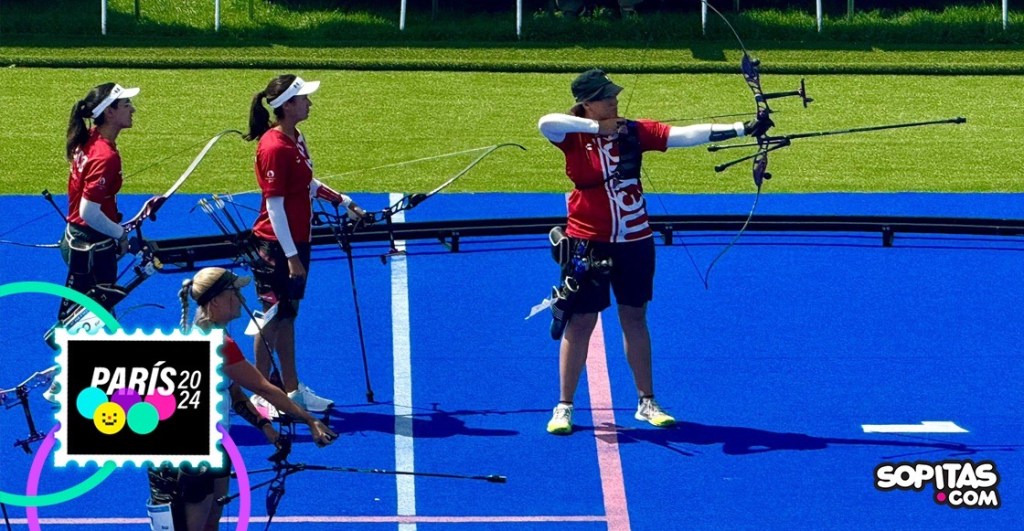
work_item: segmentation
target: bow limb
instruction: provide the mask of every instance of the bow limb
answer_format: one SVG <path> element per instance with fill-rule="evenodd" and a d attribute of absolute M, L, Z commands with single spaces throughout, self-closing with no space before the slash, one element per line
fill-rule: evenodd
<path fill-rule="evenodd" d="M 711 261 L 702 277 L 705 289 L 710 289 L 709 282 L 710 273 L 715 265 L 732 247 L 738 240 L 744 232 L 752 219 L 760 198 L 762 189 L 760 181 L 755 178 L 756 190 L 755 197 L 748 215 L 740 229 L 737 233 L 730 241 Z M 753 164 L 755 177 L 760 172 L 760 174 L 765 175 L 764 170 L 767 164 L 767 151 L 762 150 L 755 155 Z"/>
<path fill-rule="evenodd" d="M 232 133 L 242 136 L 245 134 L 240 131 L 233 129 L 229 129 L 220 132 L 210 139 L 204 147 L 194 159 L 182 175 L 178 179 L 162 196 L 165 200 L 176 192 L 184 183 L 194 171 L 205 157 L 212 147 L 223 137 Z"/>
<path fill-rule="evenodd" d="M 168 198 L 176 192 L 192 174 L 215 144 L 226 135 L 234 133 L 242 136 L 243 132 L 233 129 L 229 129 L 220 132 L 210 139 L 182 174 L 164 194 L 153 197 L 146 201 L 138 213 L 127 222 L 122 225 L 126 232 L 131 232 L 140 228 L 143 221 L 147 218 L 154 219 L 157 212 Z"/>
<path fill-rule="evenodd" d="M 419 204 L 440 192 L 465 175 L 484 159 L 499 149 L 506 147 L 517 147 L 524 151 L 528 148 L 516 143 L 503 143 L 490 146 L 488 146 L 485 151 L 457 173 L 429 192 L 410 195 L 405 196 L 390 206 L 380 211 L 372 213 L 373 221 L 379 221 L 383 219 L 388 219 L 399 212 L 413 208 Z"/>
<path fill-rule="evenodd" d="M 755 197 L 746 220 L 737 233 L 709 264 L 702 277 L 705 289 L 709 289 L 709 275 L 715 265 L 731 248 L 738 240 L 747 228 L 757 207 L 761 193 L 763 180 L 772 178 L 767 171 L 768 163 L 768 152 L 783 146 L 775 146 L 765 131 L 755 136 L 757 151 L 752 157 L 745 157 L 741 160 L 752 158 L 752 178 L 756 188 Z M 772 111 L 768 103 L 770 97 L 780 97 L 784 94 L 766 95 L 763 91 L 760 80 L 760 61 L 751 57 L 738 33 L 726 17 L 706 0 L 701 0 L 703 4 L 716 13 L 728 27 L 737 41 L 743 53 L 741 61 L 741 71 L 745 81 L 751 91 L 755 101 L 756 120 L 768 120 Z M 796 93 L 804 98 L 806 107 L 808 100 L 801 82 L 801 89 Z M 720 171 L 731 164 L 719 166 L 715 171 Z"/>
<path fill-rule="evenodd" d="M 418 203 L 435 195 L 469 172 L 474 167 L 491 154 L 501 148 L 515 146 L 525 151 L 528 148 L 516 143 L 501 143 L 490 147 L 459 172 L 428 193 L 422 195 L 424 196 L 410 205 L 410 208 L 416 206 Z M 412 196 L 415 198 L 420 194 Z"/>

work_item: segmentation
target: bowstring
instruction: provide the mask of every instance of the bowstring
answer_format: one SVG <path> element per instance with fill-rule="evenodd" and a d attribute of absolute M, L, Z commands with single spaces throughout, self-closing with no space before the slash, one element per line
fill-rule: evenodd
<path fill-rule="evenodd" d="M 11 240 L 0 239 L 0 244 L 12 245 L 17 246 L 35 248 L 58 248 L 60 243 L 48 244 L 34 244 Z M 20 224 L 0 234 L 0 237 L 6 236 L 23 228 L 39 221 L 52 214 L 49 211 L 37 217 Z"/>
<path fill-rule="evenodd" d="M 641 74 L 643 67 L 646 63 L 646 58 L 651 46 L 653 35 L 648 34 L 647 44 L 642 52 L 640 60 L 640 68 L 637 69 L 627 103 L 622 115 L 624 117 L 628 115 L 628 111 L 640 80 Z M 683 237 L 679 236 L 679 241 L 683 248 L 695 272 L 704 285 L 707 286 L 707 282 L 701 272 L 700 268 Z M 652 191 L 658 187 L 651 177 L 651 173 L 641 164 L 641 172 L 644 178 L 651 186 Z M 666 216 L 670 215 L 662 197 L 662 193 L 657 192 L 653 194 Z"/>
<path fill-rule="evenodd" d="M 453 157 L 486 150 L 495 147 L 495 145 L 489 145 L 469 149 L 421 158 L 390 163 L 373 167 L 358 169 L 327 176 L 317 177 L 320 181 L 326 184 L 331 180 L 345 176 L 359 174 L 386 168 L 399 167 L 416 163 Z M 248 194 L 261 193 L 260 189 L 254 189 L 238 192 L 232 192 L 231 195 L 244 195 Z"/>

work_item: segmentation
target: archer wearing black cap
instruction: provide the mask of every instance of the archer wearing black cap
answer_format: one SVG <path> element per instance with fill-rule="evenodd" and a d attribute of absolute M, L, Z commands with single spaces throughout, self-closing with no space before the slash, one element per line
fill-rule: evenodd
<path fill-rule="evenodd" d="M 571 90 L 579 108 L 576 108 L 577 112 L 581 110 L 582 103 L 600 101 L 616 97 L 624 89 L 612 82 L 605 72 L 599 69 L 591 69 L 579 75 L 571 84 Z"/>
<path fill-rule="evenodd" d="M 587 357 L 589 341 L 600 313 L 611 305 L 610 291 L 614 292 L 624 337 L 625 350 L 639 398 L 635 419 L 660 427 L 672 426 L 676 420 L 662 409 L 654 399 L 650 336 L 646 318 L 647 303 L 652 300 L 655 265 L 655 247 L 641 181 L 641 165 L 643 152 L 701 145 L 740 136 L 763 134 L 773 124 L 768 120 L 729 124 L 705 124 L 677 127 L 649 120 L 630 120 L 619 115 L 618 96 L 622 90 L 601 69 L 591 69 L 579 75 L 570 86 L 575 102 L 568 114 L 548 114 L 539 119 L 540 133 L 565 154 L 565 173 L 573 185 L 568 202 L 568 220 L 565 234 L 575 243 L 569 248 L 583 251 L 587 263 L 612 263 L 603 271 L 589 269 L 567 298 L 557 301 L 552 308 L 556 317 L 552 335 L 561 333 L 560 354 L 560 396 L 546 429 L 552 434 L 569 434 L 572 430 L 573 398 Z M 575 263 L 563 264 L 563 278 L 569 276 Z"/>

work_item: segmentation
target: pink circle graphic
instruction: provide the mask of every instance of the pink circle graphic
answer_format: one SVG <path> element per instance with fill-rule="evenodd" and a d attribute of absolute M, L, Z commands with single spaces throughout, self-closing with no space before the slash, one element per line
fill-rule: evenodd
<path fill-rule="evenodd" d="M 122 388 L 114 391 L 109 400 L 121 406 L 124 411 L 129 411 L 134 404 L 141 402 L 141 398 L 138 392 L 131 388 Z"/>
<path fill-rule="evenodd" d="M 939 503 L 943 503 L 946 501 L 947 497 L 945 493 L 941 491 L 937 493 L 935 497 L 936 499 Z"/>
<path fill-rule="evenodd" d="M 144 401 L 155 406 L 159 415 L 159 420 L 163 421 L 169 419 L 174 413 L 177 406 L 176 401 L 174 396 L 169 394 L 163 394 L 157 390 L 154 393 L 146 396 Z"/>

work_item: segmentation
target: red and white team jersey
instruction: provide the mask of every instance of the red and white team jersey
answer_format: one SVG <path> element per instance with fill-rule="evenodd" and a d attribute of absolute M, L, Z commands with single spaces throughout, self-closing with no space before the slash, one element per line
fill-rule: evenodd
<path fill-rule="evenodd" d="M 312 212 L 310 194 L 310 186 L 313 166 L 303 135 L 297 131 L 297 140 L 294 141 L 282 132 L 275 129 L 270 129 L 260 137 L 256 155 L 255 172 L 263 197 L 259 213 L 253 228 L 253 233 L 263 240 L 278 241 L 269 218 L 266 201 L 270 197 L 284 197 L 284 206 L 293 243 L 306 243 L 310 242 Z"/>
<path fill-rule="evenodd" d="M 224 342 L 221 349 L 221 353 L 224 358 L 224 365 L 226 366 L 241 362 L 245 360 L 244 355 L 235 341 L 225 333 L 224 338 Z"/>
<path fill-rule="evenodd" d="M 119 153 L 114 145 L 100 134 L 96 128 L 92 128 L 89 133 L 89 139 L 82 147 L 74 152 L 68 180 L 68 197 L 69 201 L 68 222 L 82 226 L 87 225 L 81 216 L 79 210 L 81 199 L 84 198 L 100 205 L 103 214 L 115 222 L 119 222 L 116 195 L 122 187 L 122 163 Z"/>
<path fill-rule="evenodd" d="M 562 142 L 554 144 L 564 152 L 566 160 L 566 173 L 575 186 L 569 197 L 567 235 L 590 240 L 613 242 L 635 241 L 652 236 L 641 182 L 636 178 L 609 178 L 615 173 L 619 160 L 619 142 L 614 139 L 589 133 L 568 133 Z M 636 122 L 641 151 L 666 151 L 670 126 L 653 121 L 641 120 Z"/>

